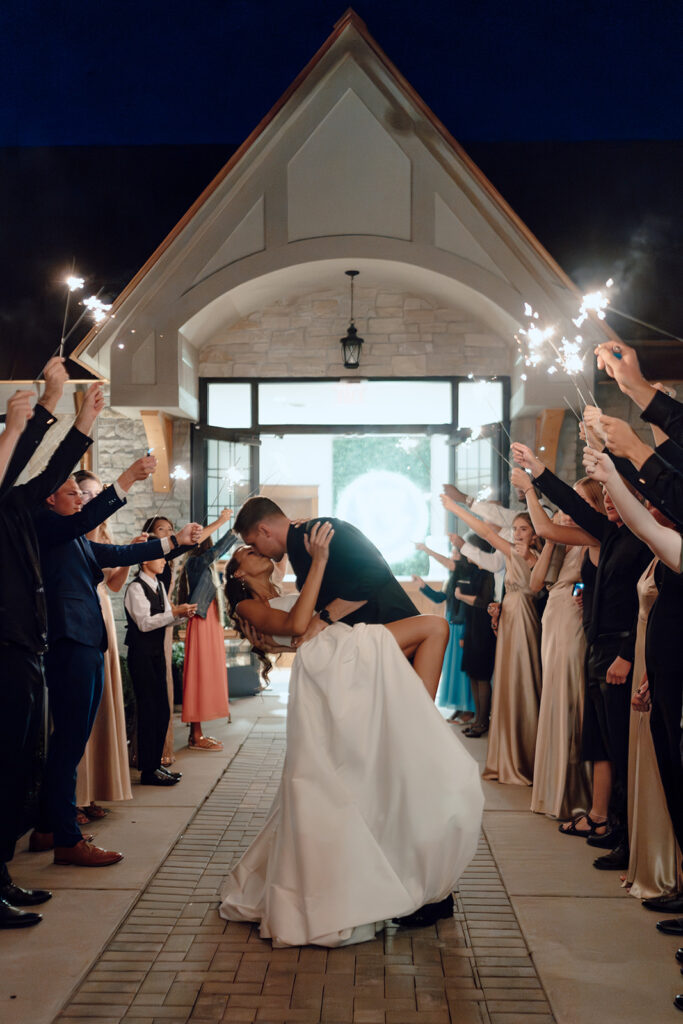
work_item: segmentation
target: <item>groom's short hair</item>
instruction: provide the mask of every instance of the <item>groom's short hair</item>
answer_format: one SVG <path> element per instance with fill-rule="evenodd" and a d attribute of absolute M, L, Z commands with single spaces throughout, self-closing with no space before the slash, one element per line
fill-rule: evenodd
<path fill-rule="evenodd" d="M 276 516 L 285 517 L 282 509 L 268 497 L 256 496 L 247 500 L 240 510 L 233 525 L 233 531 L 243 537 L 248 533 L 259 523 L 265 519 Z"/>

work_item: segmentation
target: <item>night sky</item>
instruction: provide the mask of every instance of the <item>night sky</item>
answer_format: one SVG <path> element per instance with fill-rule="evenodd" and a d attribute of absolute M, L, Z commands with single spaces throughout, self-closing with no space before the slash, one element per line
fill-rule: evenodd
<path fill-rule="evenodd" d="M 0 287 L 0 376 L 20 376 L 19 357 L 36 347 L 38 361 L 58 336 L 63 304 L 59 279 L 75 257 L 78 270 L 109 298 L 115 297 L 238 145 L 264 116 L 328 36 L 346 7 L 330 0 L 182 0 L 98 0 L 94 2 L 21 0 L 0 5 L 0 251 L 4 266 Z M 683 268 L 681 211 L 683 76 L 683 3 L 679 0 L 470 0 L 466 3 L 404 0 L 361 0 L 355 9 L 389 57 L 563 266 L 582 286 L 627 267 L 632 292 L 621 304 L 680 333 L 683 329 L 679 282 Z"/>
<path fill-rule="evenodd" d="M 0 112 L 0 141 L 6 146 L 239 142 L 250 132 L 328 35 L 345 8 L 342 0 L 115 0 L 49 2 L 42 0 L 3 3 L 0 15 L 0 78 L 3 100 Z M 468 140 L 680 138 L 681 134 L 683 7 L 679 0 L 425 0 L 359 0 L 356 10 L 385 51 L 456 137 Z"/>

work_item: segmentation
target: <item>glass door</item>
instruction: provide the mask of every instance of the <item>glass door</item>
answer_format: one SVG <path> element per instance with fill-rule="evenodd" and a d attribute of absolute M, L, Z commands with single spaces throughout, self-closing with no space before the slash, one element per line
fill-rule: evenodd
<path fill-rule="evenodd" d="M 208 439 L 204 441 L 205 447 L 206 484 L 205 519 L 207 523 L 215 521 L 224 507 L 232 509 L 234 517 L 250 492 L 251 456 L 252 446 L 227 440 Z M 214 535 L 214 541 L 224 534 L 230 527 L 226 525 Z"/>

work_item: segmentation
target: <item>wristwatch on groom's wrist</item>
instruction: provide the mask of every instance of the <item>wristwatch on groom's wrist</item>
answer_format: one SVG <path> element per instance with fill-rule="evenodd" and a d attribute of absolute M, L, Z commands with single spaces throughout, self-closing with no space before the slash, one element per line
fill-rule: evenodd
<path fill-rule="evenodd" d="M 324 607 L 319 613 L 319 618 L 328 625 L 332 625 L 333 623 L 328 609 Z"/>

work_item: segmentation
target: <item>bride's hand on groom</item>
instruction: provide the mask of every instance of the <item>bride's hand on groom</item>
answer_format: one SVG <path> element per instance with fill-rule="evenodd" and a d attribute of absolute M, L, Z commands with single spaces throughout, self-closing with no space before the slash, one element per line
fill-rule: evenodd
<path fill-rule="evenodd" d="M 317 522 L 313 526 L 309 534 L 304 534 L 304 544 L 307 552 L 311 557 L 313 562 L 323 563 L 327 562 L 329 552 L 329 548 L 334 532 L 332 525 L 328 522 Z"/>

